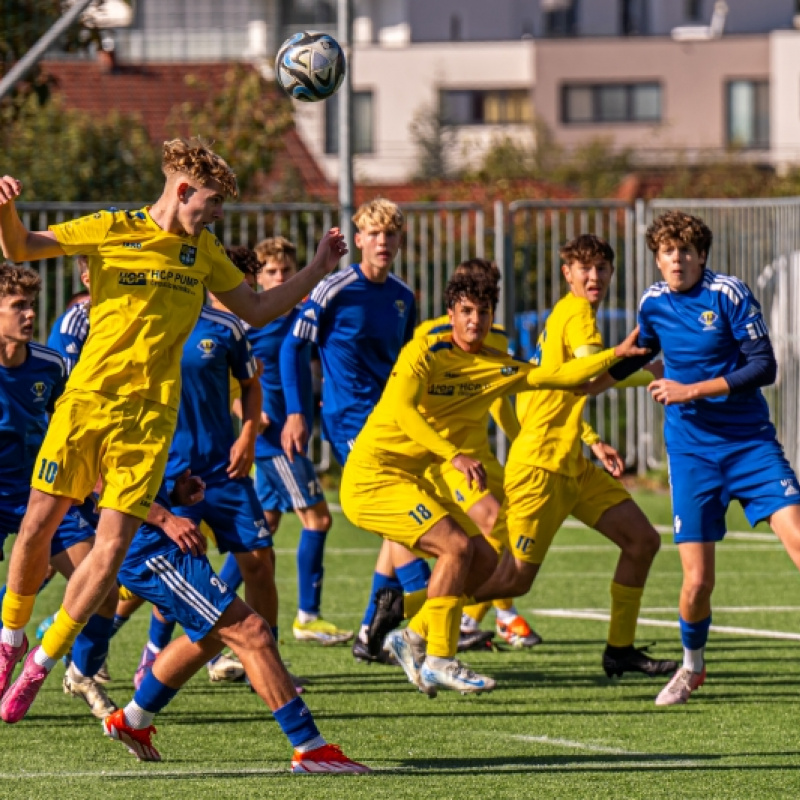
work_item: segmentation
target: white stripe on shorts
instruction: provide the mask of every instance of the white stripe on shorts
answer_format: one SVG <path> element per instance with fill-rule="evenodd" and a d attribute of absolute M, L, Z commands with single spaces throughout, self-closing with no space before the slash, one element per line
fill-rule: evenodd
<path fill-rule="evenodd" d="M 287 491 L 289 492 L 292 502 L 294 508 L 302 508 L 306 507 L 306 503 L 299 485 L 298 485 L 287 458 L 282 456 L 277 456 L 273 459 L 276 469 Z"/>
<path fill-rule="evenodd" d="M 213 625 L 217 622 L 222 613 L 178 572 L 172 563 L 161 555 L 146 561 L 147 566 L 178 596 L 197 611 L 201 616 Z"/>

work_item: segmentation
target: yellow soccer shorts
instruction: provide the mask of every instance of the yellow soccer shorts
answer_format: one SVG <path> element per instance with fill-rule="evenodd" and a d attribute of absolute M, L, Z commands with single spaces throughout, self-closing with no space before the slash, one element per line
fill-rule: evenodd
<path fill-rule="evenodd" d="M 515 558 L 523 562 L 538 565 L 542 563 L 557 531 L 570 514 L 588 526 L 593 527 L 607 510 L 631 498 L 622 485 L 604 470 L 585 460 L 583 468 L 577 476 L 566 476 L 539 468 L 510 462 L 505 469 L 505 485 L 510 549 Z"/>
<path fill-rule="evenodd" d="M 135 395 L 121 396 L 82 390 L 68 390 L 58 401 L 34 468 L 32 487 L 45 493 L 72 498 L 80 502 L 94 490 L 99 475 L 103 480 L 98 506 L 119 511 L 145 520 L 161 483 L 177 418 L 177 410 Z"/>
<path fill-rule="evenodd" d="M 383 538 L 403 545 L 416 554 L 425 557 L 431 556 L 416 547 L 418 540 L 449 512 L 436 496 L 435 488 L 428 480 L 405 471 L 379 464 L 368 458 L 360 458 L 351 454 L 344 468 L 340 489 L 340 501 L 343 511 L 351 523 L 364 530 L 378 534 Z"/>
<path fill-rule="evenodd" d="M 469 510 L 486 495 L 491 494 L 502 504 L 491 537 L 485 537 L 498 554 L 509 547 L 508 529 L 506 517 L 503 468 L 491 451 L 470 455 L 482 462 L 487 474 L 487 488 L 481 491 L 475 482 L 470 488 L 466 476 L 449 462 L 432 466 L 425 475 L 433 484 L 439 497 L 447 499 L 458 508 L 461 513 L 451 512 L 458 522 L 472 535 L 472 530 L 475 526 L 468 516 Z"/>

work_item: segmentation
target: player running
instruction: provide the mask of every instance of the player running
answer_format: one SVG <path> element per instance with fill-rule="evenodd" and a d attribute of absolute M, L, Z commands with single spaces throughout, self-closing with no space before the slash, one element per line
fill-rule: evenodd
<path fill-rule="evenodd" d="M 475 594 L 479 601 L 510 593 L 517 597 L 529 592 L 557 531 L 570 514 L 612 541 L 621 550 L 611 585 L 611 619 L 602 664 L 609 677 L 636 670 L 651 676 L 670 673 L 676 666 L 675 661 L 654 659 L 633 646 L 642 593 L 650 567 L 660 545 L 659 535 L 625 489 L 612 476 L 583 456 L 582 441 L 585 395 L 557 389 L 521 395 L 516 404 L 523 432 L 512 444 L 504 472 L 511 551 L 491 580 Z M 601 350 L 603 345 L 595 314 L 607 293 L 613 273 L 614 252 L 606 242 L 591 234 L 582 234 L 561 247 L 562 271 L 570 291 L 556 304 L 538 341 L 533 363 L 548 368 L 577 364 Z M 604 445 L 598 456 L 618 476 L 624 464 L 614 449 Z M 651 382 L 654 374 L 645 370 L 630 379 L 629 386 Z"/>
<path fill-rule="evenodd" d="M 726 535 L 725 516 L 730 500 L 738 498 L 751 525 L 767 520 L 794 562 L 800 568 L 800 487 L 778 441 L 761 388 L 775 382 L 776 362 L 761 307 L 746 284 L 737 278 L 713 272 L 706 267 L 713 239 L 712 232 L 701 219 L 679 211 L 670 211 L 657 218 L 647 230 L 646 239 L 663 279 L 643 294 L 639 309 L 640 343 L 654 352 L 664 351 L 664 377 L 649 384 L 652 399 L 666 406 L 664 431 L 668 457 L 674 521 L 674 535 L 684 572 L 679 604 L 679 622 L 684 652 L 683 664 L 654 701 L 661 706 L 684 704 L 706 678 L 705 651 L 711 620 L 711 596 L 715 582 L 715 546 Z M 622 378 L 636 363 L 612 371 L 612 377 Z"/>
<path fill-rule="evenodd" d="M 453 331 L 440 337 L 416 339 L 404 347 L 381 399 L 357 439 L 341 480 L 342 509 L 352 523 L 423 555 L 437 559 L 427 591 L 427 600 L 405 629 L 389 636 L 389 645 L 412 683 L 432 698 L 440 688 L 451 688 L 466 694 L 492 690 L 496 681 L 475 673 L 455 659 L 461 614 L 465 599 L 491 575 L 498 561 L 494 550 L 471 526 L 466 532 L 451 514 L 451 503 L 438 497 L 435 487 L 423 475 L 433 460 L 449 463 L 466 477 L 468 489 L 476 489 L 485 495 L 487 510 L 492 498 L 486 492 L 486 473 L 481 462 L 448 440 L 451 432 L 473 427 L 472 419 L 484 420 L 496 397 L 540 387 L 576 387 L 634 350 L 635 333 L 616 348 L 570 363 L 537 369 L 484 345 L 498 297 L 498 285 L 485 273 L 454 274 L 445 291 Z"/>
<path fill-rule="evenodd" d="M 15 210 L 15 200 L 23 190 L 19 181 L 7 175 L 0 179 L 0 245 L 6 257 L 18 262 L 82 253 L 90 257 L 91 329 L 80 360 L 70 377 L 68 389 L 58 404 L 38 457 L 29 504 L 12 553 L 0 638 L 0 717 L 20 719 L 31 705 L 44 680 L 114 584 L 117 571 L 132 536 L 148 512 L 161 481 L 176 419 L 179 394 L 179 364 L 182 347 L 199 316 L 206 288 L 214 291 L 231 311 L 251 324 L 262 325 L 293 307 L 323 276 L 333 269 L 346 248 L 336 228 L 326 234 L 311 265 L 285 285 L 267 293 L 253 293 L 206 227 L 222 218 L 224 199 L 238 195 L 235 177 L 228 164 L 201 142 L 176 139 L 164 144 L 165 190 L 153 206 L 131 212 L 101 212 L 37 232 L 27 231 Z M 26 660 L 21 677 L 7 690 L 14 667 L 28 650 L 24 630 L 46 570 L 52 536 L 73 500 L 82 500 L 91 492 L 99 474 L 103 479 L 96 544 L 70 580 L 56 620 Z"/>
<path fill-rule="evenodd" d="M 413 291 L 390 272 L 401 243 L 403 216 L 397 205 L 380 197 L 359 207 L 354 215 L 355 242 L 362 255 L 361 261 L 329 277 L 312 292 L 286 341 L 282 376 L 287 415 L 281 438 L 282 448 L 290 462 L 307 448 L 308 428 L 301 382 L 303 351 L 309 342 L 318 345 L 323 374 L 322 431 L 340 465 L 346 464 L 352 445 L 381 394 L 401 347 L 413 336 L 416 315 Z M 396 578 L 389 547 L 382 549 L 370 596 L 374 598 L 377 590 L 387 586 L 412 592 L 425 588 L 430 572 L 425 561 L 414 556 Z M 301 607 L 292 629 L 296 638 L 329 643 L 351 639 L 353 632 L 340 630 L 318 616 L 317 600 L 307 608 Z M 325 536 L 307 536 L 307 546 L 298 551 L 298 562 L 307 565 L 321 593 L 322 570 Z M 363 638 L 374 612 L 374 601 L 368 609 L 353 651 L 357 657 L 371 658 Z"/>

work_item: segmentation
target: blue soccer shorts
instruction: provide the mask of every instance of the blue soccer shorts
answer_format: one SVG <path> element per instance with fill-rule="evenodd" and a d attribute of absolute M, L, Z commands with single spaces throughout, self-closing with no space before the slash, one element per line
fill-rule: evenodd
<path fill-rule="evenodd" d="M 726 532 L 725 515 L 731 500 L 738 499 L 751 526 L 767 519 L 775 512 L 787 506 L 800 504 L 800 490 L 797 479 L 778 442 L 774 438 L 763 441 L 749 441 L 714 450 L 708 453 L 673 453 L 668 455 L 673 512 L 674 541 L 678 544 L 685 542 L 714 542 L 722 540 Z"/>
<path fill-rule="evenodd" d="M 284 454 L 256 459 L 256 489 L 261 508 L 268 511 L 287 512 L 311 507 L 325 500 L 323 493 L 311 460 L 307 456 L 296 454 L 292 463 Z"/>
<path fill-rule="evenodd" d="M 190 519 L 199 525 L 201 521 L 206 523 L 213 532 L 220 552 L 246 553 L 272 546 L 273 542 L 251 478 L 228 479 L 206 486 L 204 500 L 192 506 L 176 506 L 172 510 L 175 515 Z"/>

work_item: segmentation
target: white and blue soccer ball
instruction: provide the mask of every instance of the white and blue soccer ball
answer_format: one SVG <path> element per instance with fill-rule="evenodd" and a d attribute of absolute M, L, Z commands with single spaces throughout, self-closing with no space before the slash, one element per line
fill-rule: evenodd
<path fill-rule="evenodd" d="M 337 41 L 329 35 L 321 32 L 303 31 L 295 34 L 285 41 L 278 52 L 275 63 L 276 78 L 279 84 L 292 99 L 304 102 L 315 102 L 327 99 L 335 93 L 342 83 L 345 75 L 346 67 L 344 54 Z"/>

